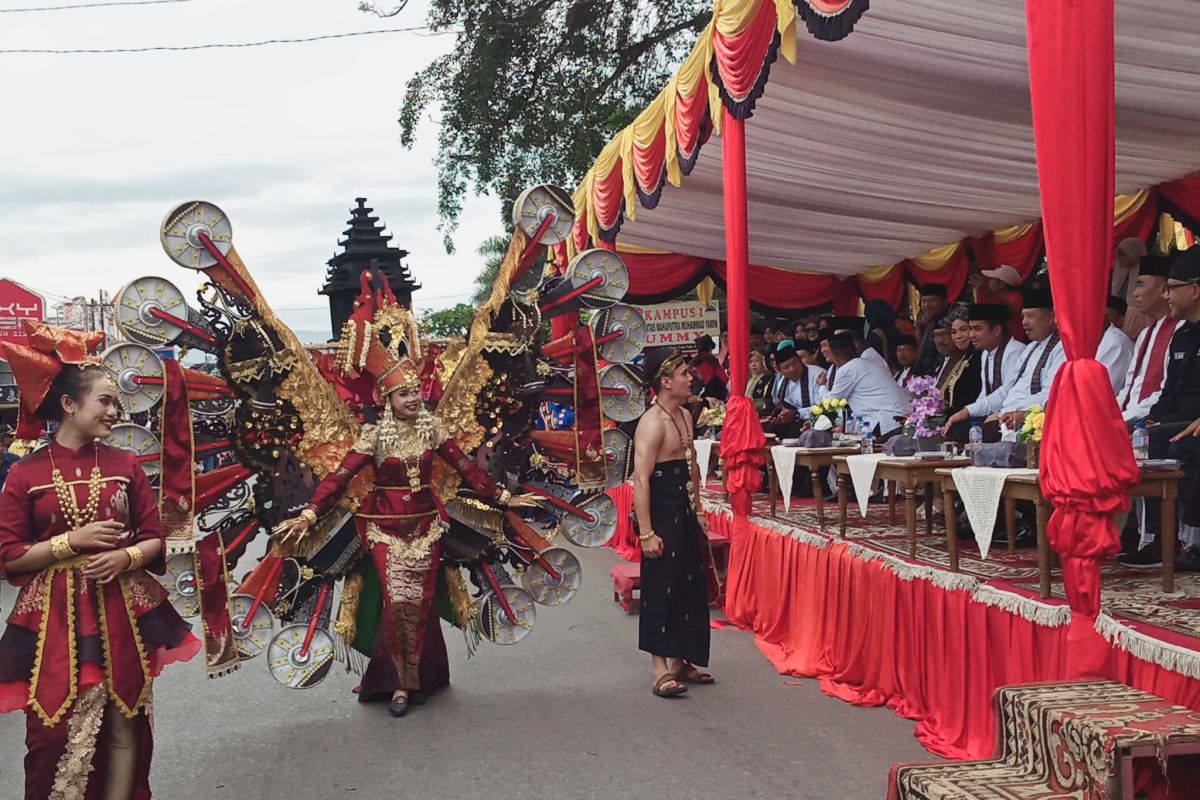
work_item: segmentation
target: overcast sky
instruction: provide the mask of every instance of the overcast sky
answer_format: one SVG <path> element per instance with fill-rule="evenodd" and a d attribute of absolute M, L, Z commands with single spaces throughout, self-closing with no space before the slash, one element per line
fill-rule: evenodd
<path fill-rule="evenodd" d="M 418 308 L 441 308 L 467 299 L 481 260 L 473 252 L 484 238 L 502 232 L 497 204 L 486 197 L 468 201 L 456 239 L 458 254 L 446 256 L 437 230 L 435 172 L 436 126 L 427 120 L 414 151 L 401 148 L 396 120 L 406 78 L 453 44 L 453 35 L 392 34 L 234 50 L 92 55 L 0 55 L 0 277 L 14 278 L 56 299 L 116 290 L 130 280 L 146 274 L 164 275 L 192 297 L 199 277 L 168 260 L 157 241 L 161 218 L 179 201 L 204 199 L 218 204 L 232 220 L 235 244 L 273 307 L 295 330 L 320 331 L 329 327 L 326 300 L 316 294 L 355 197 L 366 196 L 400 247 L 412 251 L 407 263 L 424 288 L 414 298 Z M 172 4 L 29 13 L 0 13 L 0 48 L 112 48 L 253 41 L 425 24 L 426 3 L 416 0 L 396 18 L 380 19 L 357 11 L 357 0 L 195 0 Z M 0 10 L 91 2 L 98 0 L 0 0 Z"/>

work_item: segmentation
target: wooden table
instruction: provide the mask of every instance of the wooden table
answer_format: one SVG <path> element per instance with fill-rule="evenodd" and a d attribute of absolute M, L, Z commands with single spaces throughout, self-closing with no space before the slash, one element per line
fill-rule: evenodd
<path fill-rule="evenodd" d="M 1005 482 L 1001 495 L 1005 510 L 1005 520 L 1009 553 L 1015 551 L 1015 501 L 1028 500 L 1035 503 L 1040 595 L 1044 598 L 1051 597 L 1051 553 L 1046 532 L 1046 524 L 1053 508 L 1049 500 L 1042 494 L 1037 474 L 1013 474 Z M 1138 484 L 1129 489 L 1129 498 L 1157 498 L 1162 500 L 1160 542 L 1163 559 L 1162 583 L 1163 591 L 1169 593 L 1174 591 L 1174 550 L 1177 533 L 1176 504 L 1178 497 L 1178 482 L 1183 476 L 1183 471 L 1141 468 Z M 959 571 L 958 560 L 956 521 L 949 509 L 946 515 L 950 569 Z M 942 469 L 937 472 L 942 485 L 946 507 L 952 509 L 957 490 L 951 469 Z"/>
<path fill-rule="evenodd" d="M 830 447 L 795 448 L 795 464 L 807 467 L 812 479 L 813 498 L 816 506 L 820 528 L 823 532 L 826 527 L 824 509 L 823 488 L 820 484 L 819 470 L 823 466 L 832 466 L 834 457 L 860 453 L 859 446 L 828 446 Z M 772 517 L 776 516 L 780 490 L 770 445 L 765 450 L 769 481 L 769 493 Z"/>
<path fill-rule="evenodd" d="M 963 457 L 942 458 L 932 459 L 889 458 L 878 462 L 875 475 L 876 480 L 884 480 L 901 489 L 904 493 L 910 558 L 916 558 L 916 491 L 918 486 L 925 486 L 925 511 L 927 536 L 933 533 L 932 507 L 933 491 L 932 485 L 938 482 L 937 470 L 971 465 L 970 459 Z M 833 460 L 838 472 L 838 496 L 841 538 L 845 538 L 847 521 L 847 491 L 850 481 L 849 469 L 846 456 L 837 456 Z M 889 492 L 889 521 L 894 519 L 895 491 Z"/>

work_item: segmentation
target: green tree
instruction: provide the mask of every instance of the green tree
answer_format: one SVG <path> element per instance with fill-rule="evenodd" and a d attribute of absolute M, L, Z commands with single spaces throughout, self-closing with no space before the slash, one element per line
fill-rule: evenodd
<path fill-rule="evenodd" d="M 431 62 L 408 81 L 399 117 L 402 144 L 410 148 L 425 110 L 436 110 L 439 122 L 438 181 L 439 226 L 447 252 L 453 252 L 452 237 L 467 191 L 490 192 L 503 203 L 502 216 L 508 226 L 508 207 L 523 188 L 548 181 L 572 189 L 604 145 L 657 95 L 711 17 L 711 0 L 432 0 L 427 22 L 433 32 L 453 32 L 457 40 L 448 54 Z M 394 0 L 386 4 L 361 3 L 363 11 L 393 17 L 403 10 L 408 0 Z"/>
<path fill-rule="evenodd" d="M 475 290 L 471 301 L 478 306 L 488 299 L 499 273 L 500 268 L 510 240 L 504 236 L 492 236 L 482 242 L 476 250 L 476 254 L 485 259 L 485 265 L 475 280 Z"/>
<path fill-rule="evenodd" d="M 472 305 L 460 303 L 452 307 L 435 311 L 425 311 L 421 316 L 421 326 L 425 335 L 434 338 L 447 338 L 464 336 L 472 321 L 476 308 Z"/>

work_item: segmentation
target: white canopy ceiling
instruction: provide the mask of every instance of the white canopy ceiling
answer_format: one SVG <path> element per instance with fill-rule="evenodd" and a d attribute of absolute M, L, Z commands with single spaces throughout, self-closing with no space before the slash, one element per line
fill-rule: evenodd
<path fill-rule="evenodd" d="M 766 90 L 747 126 L 750 263 L 847 275 L 919 255 L 933 247 L 1040 217 L 1030 109 L 1023 0 L 875 0 L 849 36 L 836 44 L 815 40 L 798 24 L 797 64 L 775 61 Z M 1194 0 L 1116 0 L 1116 111 L 1117 192 L 1132 191 L 1190 174 L 1200 165 L 1200 4 Z M 666 186 L 657 209 L 641 209 L 621 227 L 618 242 L 713 259 L 724 259 L 720 137 L 712 136 L 682 187 Z"/>

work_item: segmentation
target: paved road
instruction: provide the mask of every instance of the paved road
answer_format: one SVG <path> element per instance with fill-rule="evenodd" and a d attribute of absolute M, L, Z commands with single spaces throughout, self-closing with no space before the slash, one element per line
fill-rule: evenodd
<path fill-rule="evenodd" d="M 887 768 L 895 761 L 930 758 L 911 735 L 912 724 L 883 709 L 860 709 L 823 695 L 815 682 L 778 676 L 746 632 L 713 630 L 714 687 L 693 687 L 687 699 L 665 700 L 651 696 L 648 659 L 636 651 L 637 617 L 624 615 L 612 601 L 608 572 L 616 556 L 606 549 L 578 552 L 585 567 L 584 589 L 572 602 L 560 608 L 540 608 L 536 628 L 523 643 L 505 648 L 486 644 L 468 661 L 458 632 L 446 629 L 454 686 L 402 720 L 391 719 L 383 706 L 357 704 L 350 690 L 356 680 L 339 669 L 313 690 L 293 691 L 276 685 L 260 661 L 249 662 L 231 677 L 206 681 L 197 663 L 171 667 L 156 684 L 156 750 L 152 783 L 156 796 L 168 800 L 272 800 L 349 797 L 477 800 L 623 798 L 880 800 L 885 796 Z M 18 713 L 0 716 L 0 794 L 11 798 L 20 781 L 24 720 Z M 13 593 L 5 590 L 3 608 L 11 609 Z"/>

